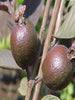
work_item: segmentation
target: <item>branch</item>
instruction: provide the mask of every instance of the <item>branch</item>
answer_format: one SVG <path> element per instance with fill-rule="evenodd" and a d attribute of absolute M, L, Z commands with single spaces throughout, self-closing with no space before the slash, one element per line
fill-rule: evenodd
<path fill-rule="evenodd" d="M 31 78 L 28 82 L 28 87 L 26 95 L 25 100 L 30 100 L 31 94 L 33 87 L 37 82 L 35 80 L 35 75 L 38 67 L 40 52 L 41 54 L 41 45 L 39 45 L 39 49 L 38 53 L 35 64 L 34 65 L 33 73 L 32 74 Z"/>
<path fill-rule="evenodd" d="M 44 15 L 41 28 L 39 36 L 39 38 L 42 44 L 44 36 L 45 32 L 45 29 L 48 16 L 49 12 L 50 4 L 52 0 L 47 0 L 46 6 L 45 9 Z"/>
<path fill-rule="evenodd" d="M 66 18 L 68 14 L 67 12 L 63 17 L 62 15 L 62 20 L 63 22 Z"/>
<path fill-rule="evenodd" d="M 41 51 L 41 45 L 39 45 L 39 49 L 36 61 L 34 65 L 33 75 L 32 78 L 33 80 L 32 81 L 30 80 L 32 82 L 28 82 L 29 85 L 28 86 L 27 92 L 25 100 L 29 100 L 30 98 L 32 89 L 35 84 L 38 84 L 37 83 L 34 78 L 37 70 L 37 68 L 39 61 L 38 59 L 40 55 Z M 44 15 L 42 24 L 40 32 L 40 34 L 39 38 L 42 44 L 43 38 L 42 36 L 44 36 L 44 33 L 47 19 L 50 5 L 51 1 L 50 3 L 51 0 L 47 0 L 47 2 Z M 32 84 L 33 82 L 34 84 L 33 86 Z M 34 82 L 35 80 L 35 83 Z M 30 87 L 29 88 L 29 86 L 30 86 Z"/>
<path fill-rule="evenodd" d="M 58 15 L 55 28 L 54 35 L 55 35 L 59 28 L 63 20 L 62 21 L 64 9 L 65 4 L 65 0 L 61 0 L 61 3 Z M 56 38 L 54 38 L 52 42 L 51 46 L 54 46 L 56 42 Z"/>
<path fill-rule="evenodd" d="M 31 94 L 32 89 L 34 85 L 34 80 L 30 80 L 28 83 L 27 93 L 25 99 L 26 100 L 30 100 Z"/>
<path fill-rule="evenodd" d="M 56 23 L 55 31 L 54 33 L 55 35 L 58 30 L 61 24 L 62 20 L 63 13 L 65 4 L 65 0 L 61 0 L 61 3 L 58 15 Z"/>
<path fill-rule="evenodd" d="M 38 77 L 42 77 L 42 70 L 41 70 L 43 63 L 44 60 L 48 51 L 50 43 L 52 32 L 53 34 L 53 31 L 56 21 L 59 9 L 61 1 L 62 0 L 55 0 L 55 3 L 52 15 L 51 21 L 49 27 L 48 34 L 45 41 L 43 53 L 41 62 L 39 71 L 38 76 Z M 36 85 L 34 93 L 33 100 L 38 100 L 38 97 L 40 90 L 42 82 L 40 82 Z"/>

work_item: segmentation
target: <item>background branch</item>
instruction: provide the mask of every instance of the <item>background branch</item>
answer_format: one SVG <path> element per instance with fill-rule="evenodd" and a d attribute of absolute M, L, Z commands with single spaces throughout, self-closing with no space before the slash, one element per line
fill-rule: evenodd
<path fill-rule="evenodd" d="M 55 31 L 54 33 L 55 35 L 58 30 L 61 24 L 62 20 L 63 13 L 65 4 L 65 0 L 61 0 L 61 3 L 58 15 L 56 23 Z"/>
<path fill-rule="evenodd" d="M 61 3 L 58 15 L 55 28 L 54 35 L 55 35 L 59 28 L 63 20 L 62 21 L 63 15 L 65 4 L 65 0 L 61 0 Z M 51 46 L 54 46 L 56 42 L 56 38 L 54 38 L 52 43 Z"/>
<path fill-rule="evenodd" d="M 42 44 L 44 36 L 45 32 L 45 29 L 48 16 L 49 12 L 50 5 L 52 0 L 47 0 L 47 1 L 44 14 L 42 23 L 40 31 L 39 38 Z"/>
<path fill-rule="evenodd" d="M 55 3 L 52 15 L 51 21 L 49 27 L 48 34 L 46 38 L 44 46 L 43 53 L 42 57 L 39 71 L 38 76 L 38 77 L 42 77 L 42 70 L 41 70 L 43 63 L 44 60 L 48 51 L 50 43 L 52 32 L 53 34 L 53 31 L 56 21 L 59 9 L 61 1 L 62 0 L 56 0 Z M 34 93 L 33 100 L 38 100 L 38 97 L 40 90 L 42 82 L 40 82 L 36 85 Z"/>

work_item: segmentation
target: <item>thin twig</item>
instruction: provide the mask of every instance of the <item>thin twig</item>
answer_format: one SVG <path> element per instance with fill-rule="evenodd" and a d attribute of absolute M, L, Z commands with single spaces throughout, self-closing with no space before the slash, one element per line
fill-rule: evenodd
<path fill-rule="evenodd" d="M 50 43 L 52 32 L 53 34 L 53 31 L 56 21 L 59 9 L 61 1 L 62 0 L 56 0 L 55 3 L 52 15 L 51 21 L 49 27 L 48 34 L 45 41 L 43 52 L 42 58 L 39 71 L 38 76 L 38 77 L 42 77 L 42 70 L 41 70 L 43 63 L 44 60 L 48 51 Z M 38 100 L 38 97 L 40 90 L 42 82 L 40 82 L 36 85 L 34 93 L 33 100 Z"/>
<path fill-rule="evenodd" d="M 55 28 L 54 35 L 55 35 L 59 28 L 61 24 L 63 15 L 65 3 L 65 0 L 61 0 L 61 3 L 58 15 Z M 56 38 L 54 38 L 52 43 L 51 46 L 55 46 L 54 45 L 56 42 Z"/>
<path fill-rule="evenodd" d="M 45 29 L 48 16 L 50 5 L 50 4 L 52 0 L 47 0 L 47 1 L 44 14 L 42 24 L 39 36 L 39 38 L 42 44 L 44 36 L 45 32 Z"/>

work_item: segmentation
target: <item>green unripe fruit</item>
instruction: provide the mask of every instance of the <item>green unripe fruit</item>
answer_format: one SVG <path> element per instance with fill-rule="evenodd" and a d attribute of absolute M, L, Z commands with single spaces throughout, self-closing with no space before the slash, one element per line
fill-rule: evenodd
<path fill-rule="evenodd" d="M 65 46 L 61 45 L 56 45 L 58 46 L 53 47 L 48 53 L 45 59 L 42 67 L 43 77 L 44 82 L 50 89 L 55 90 L 60 90 L 64 88 L 70 83 L 72 75 L 73 69 L 72 68 L 72 64 L 67 55 L 68 51 L 68 50 Z"/>

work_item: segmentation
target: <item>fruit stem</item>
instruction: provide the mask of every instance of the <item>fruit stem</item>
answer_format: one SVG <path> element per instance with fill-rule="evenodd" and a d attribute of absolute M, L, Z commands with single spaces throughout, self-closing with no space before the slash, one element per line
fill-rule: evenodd
<path fill-rule="evenodd" d="M 27 74 L 28 84 L 27 92 L 26 95 L 25 100 L 30 100 L 32 88 L 34 87 L 34 82 L 35 80 L 33 78 L 33 66 L 27 66 L 26 70 Z"/>
<path fill-rule="evenodd" d="M 44 79 L 42 78 L 44 77 L 37 77 L 39 78 L 35 79 L 34 85 L 35 85 Z"/>
<path fill-rule="evenodd" d="M 28 81 L 34 78 L 32 76 L 33 74 L 33 66 L 29 66 L 26 68 L 27 76 Z"/>

